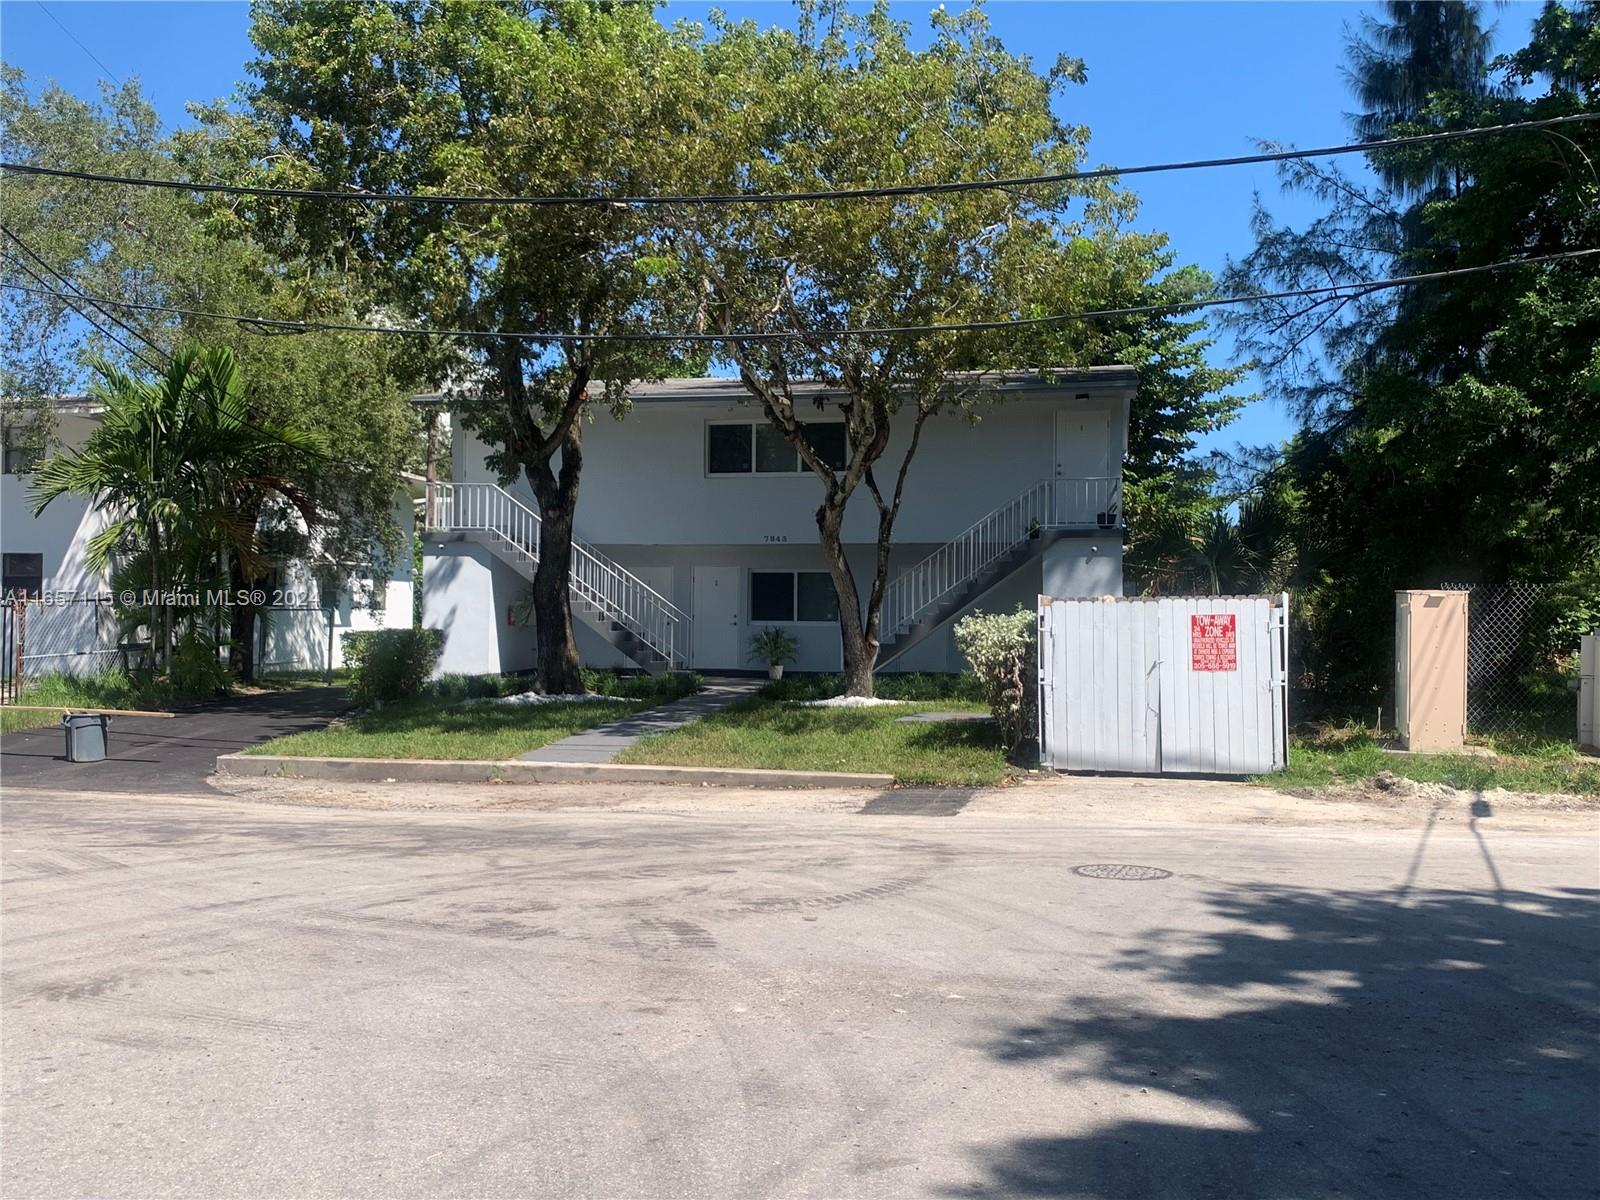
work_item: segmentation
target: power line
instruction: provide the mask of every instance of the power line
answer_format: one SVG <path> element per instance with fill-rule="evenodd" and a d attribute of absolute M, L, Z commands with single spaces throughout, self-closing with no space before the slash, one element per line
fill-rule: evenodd
<path fill-rule="evenodd" d="M 119 87 L 123 86 L 121 79 L 101 60 L 63 23 L 49 10 L 41 0 L 35 0 L 37 7 L 81 50 Z"/>
<path fill-rule="evenodd" d="M 71 289 L 77 296 L 87 298 L 87 294 L 69 277 L 54 267 L 22 238 L 7 226 L 0 224 L 0 232 L 8 238 L 25 254 L 63 285 Z M 147 346 L 163 359 L 168 357 L 164 348 L 140 331 L 105 309 L 96 309 L 108 320 Z M 129 352 L 155 370 L 162 370 L 142 355 L 129 349 Z M 29 274 L 42 284 L 49 287 L 49 282 L 29 269 Z"/>
<path fill-rule="evenodd" d="M 67 302 L 82 319 L 103 336 L 120 347 L 133 358 L 137 359 L 153 371 L 162 372 L 162 367 L 157 363 L 129 345 L 102 325 L 91 315 L 67 298 Z M 8 260 L 25 272 L 38 283 L 48 286 L 48 281 L 25 262 L 12 255 L 7 255 Z"/>
<path fill-rule="evenodd" d="M 296 321 L 86 296 L 86 300 L 115 307 L 236 323 L 255 333 L 351 333 L 559 343 L 653 343 L 676 342 L 699 344 L 742 342 L 833 341 L 841 338 L 990 331 L 1061 324 L 1073 321 L 1182 312 L 1276 300 L 1322 297 L 1332 300 L 1349 300 L 1382 290 L 1527 266 L 1600 255 L 1600 248 L 1587 248 L 1390 278 L 1272 292 L 1062 313 L 1012 319 L 896 326 L 847 327 L 806 331 L 781 331 L 590 333 L 531 330 L 508 331 Z M 0 288 L 71 299 L 57 292 L 2 282 Z"/>
<path fill-rule="evenodd" d="M 136 328 L 109 312 L 70 278 L 55 268 L 14 231 L 0 223 L 0 231 L 62 285 L 72 289 L 72 294 L 48 292 L 61 299 L 88 324 L 158 375 L 165 374 L 168 366 L 154 361 L 129 345 L 103 326 L 79 304 L 78 299 L 91 306 L 107 321 L 147 346 L 169 365 L 171 357 L 166 350 Z M 337 458 L 318 448 L 296 444 L 243 418 L 236 418 L 242 426 L 289 449 L 313 456 L 333 465 L 343 465 L 363 471 L 368 468 L 354 460 Z M 46 289 L 50 283 L 26 263 L 9 254 L 8 259 Z M 208 396 L 197 392 L 198 398 L 219 415 L 223 415 L 220 406 Z"/>
<path fill-rule="evenodd" d="M 964 180 L 940 183 L 773 193 L 744 192 L 702 195 L 627 195 L 509 196 L 355 192 L 178 181 L 107 174 L 0 161 L 0 169 L 19 174 L 198 193 L 214 193 L 292 199 L 315 199 L 351 202 L 438 204 L 461 206 L 683 206 L 794 202 L 958 193 L 985 190 L 1004 190 L 1029 186 L 1167 172 L 1288 161 L 1429 144 L 1600 120 L 1600 113 L 1582 113 L 1544 119 L 1299 150 L 1268 151 L 1255 154 L 994 179 Z"/>

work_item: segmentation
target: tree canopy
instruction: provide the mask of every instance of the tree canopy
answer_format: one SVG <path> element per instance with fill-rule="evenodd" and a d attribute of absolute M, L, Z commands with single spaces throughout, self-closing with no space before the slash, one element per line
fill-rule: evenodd
<path fill-rule="evenodd" d="M 1600 271 L 1590 259 L 1515 267 L 1351 299 L 1275 305 L 1237 318 L 1243 344 L 1261 357 L 1270 386 L 1299 407 L 1305 425 L 1259 486 L 1287 497 L 1301 570 L 1307 679 L 1328 704 L 1347 704 L 1383 686 L 1392 590 L 1451 582 L 1534 582 L 1550 587 L 1564 616 L 1538 633 L 1552 652 L 1600 613 Z M 1263 207 L 1256 215 L 1257 246 L 1232 269 L 1228 287 L 1246 291 L 1470 267 L 1600 245 L 1600 128 L 1587 125 L 1371 153 L 1378 182 L 1372 186 L 1323 165 L 1287 167 L 1285 183 L 1323 199 L 1326 212 L 1302 230 L 1276 224 Z M 1600 8 L 1550 3 L 1541 13 L 1526 49 L 1486 65 L 1470 9 L 1455 5 L 1444 44 L 1434 19 L 1413 42 L 1406 26 L 1385 44 L 1390 66 L 1364 84 L 1363 102 L 1405 118 L 1394 134 L 1493 125 L 1592 110 L 1600 98 Z M 1453 86 L 1439 88 L 1439 61 L 1477 65 Z M 1417 180 L 1441 181 L 1418 192 Z"/>

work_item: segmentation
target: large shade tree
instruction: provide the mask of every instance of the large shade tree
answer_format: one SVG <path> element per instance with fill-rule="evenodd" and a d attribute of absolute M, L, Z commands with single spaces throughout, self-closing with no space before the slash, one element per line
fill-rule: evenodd
<path fill-rule="evenodd" d="M 1453 581 L 1526 582 L 1548 587 L 1561 617 L 1538 632 L 1546 651 L 1563 644 L 1600 615 L 1600 269 L 1592 259 L 1531 264 L 1364 296 L 1356 289 L 1335 301 L 1286 302 L 1244 313 L 1236 322 L 1244 344 L 1261 358 L 1270 388 L 1298 405 L 1303 426 L 1262 486 L 1289 495 L 1303 590 L 1305 675 L 1329 705 L 1346 707 L 1382 688 L 1387 672 L 1383 647 L 1393 589 Z M 1231 271 L 1230 288 L 1269 290 L 1463 268 L 1600 246 L 1600 125 L 1579 124 L 1371 154 L 1379 182 L 1371 187 L 1324 167 L 1292 166 L 1285 180 L 1325 201 L 1323 213 L 1303 229 L 1279 224 L 1263 209 L 1256 216 L 1257 246 Z M 1434 20 L 1414 42 L 1400 23 L 1387 43 L 1386 93 L 1362 90 L 1373 111 L 1406 115 L 1393 134 L 1494 125 L 1600 110 L 1600 7 L 1549 4 L 1542 10 L 1524 50 L 1482 65 L 1468 7 L 1454 6 L 1458 51 L 1442 52 Z M 1476 74 L 1440 90 L 1440 60 L 1480 63 Z M 1448 180 L 1418 195 L 1413 180 Z"/>
<path fill-rule="evenodd" d="M 707 65 L 696 30 L 662 27 L 647 5 L 561 3 L 349 5 L 268 1 L 255 7 L 251 35 L 260 52 L 247 98 L 253 118 L 274 132 L 278 149 L 261 172 L 275 181 L 372 192 L 585 196 L 696 192 L 733 182 L 737 142 L 717 136 L 734 107 Z M 532 600 L 542 686 L 555 692 L 582 691 L 569 599 L 574 519 L 581 477 L 584 425 L 594 411 L 624 413 L 630 384 L 681 369 L 686 351 L 674 342 L 605 340 L 690 324 L 699 299 L 683 285 L 656 213 L 619 204 L 495 207 L 434 204 L 339 205 L 317 200 L 301 207 L 294 219 L 318 255 L 370 271 L 395 309 L 438 328 L 483 331 L 491 336 L 444 340 L 434 347 L 435 368 L 449 381 L 457 416 L 483 439 L 502 482 L 525 478 L 543 518 Z"/>
<path fill-rule="evenodd" d="M 1172 261 L 1160 238 L 1128 234 L 1134 199 L 1106 180 L 1066 180 L 1043 184 L 694 210 L 682 215 L 679 248 L 706 295 L 706 326 L 718 333 L 753 402 L 821 484 L 815 520 L 824 559 L 837 594 L 847 692 L 871 695 L 893 537 L 923 430 L 931 419 L 979 419 L 996 397 L 988 378 L 1008 368 L 1072 367 L 1133 357 L 1167 397 L 1140 426 L 1140 451 L 1166 471 L 1189 446 L 1193 429 L 1229 418 L 1236 402 L 1211 395 L 1233 376 L 1206 374 L 1189 327 L 1125 324 L 1111 332 L 1081 323 L 1029 328 L 1028 319 L 1163 294 L 1180 303 L 1209 287 L 1209 280 L 1181 275 L 1168 287 L 1159 278 Z M 803 4 L 797 30 L 759 30 L 749 23 L 723 25 L 710 53 L 740 66 L 748 93 L 736 133 L 745 140 L 745 187 L 763 192 L 896 188 L 1071 172 L 1085 162 L 1088 130 L 1064 121 L 1055 109 L 1067 88 L 1086 79 L 1082 62 L 1063 57 L 1043 72 L 995 38 L 981 9 L 931 14 L 929 46 L 914 49 L 911 28 L 881 4 L 862 14 L 837 3 Z M 801 380 L 820 380 L 849 435 L 844 450 L 819 443 L 809 427 Z M 847 551 L 845 513 L 864 494 L 875 516 L 875 550 L 862 575 Z M 943 325 L 979 328 L 859 334 L 852 329 Z"/>

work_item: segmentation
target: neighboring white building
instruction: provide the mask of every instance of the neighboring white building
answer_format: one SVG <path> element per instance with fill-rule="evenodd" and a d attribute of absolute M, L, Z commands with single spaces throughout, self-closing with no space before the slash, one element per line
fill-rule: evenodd
<path fill-rule="evenodd" d="M 49 596 L 51 604 L 29 604 L 24 675 L 89 673 L 109 666 L 117 656 L 107 579 L 86 565 L 86 543 L 105 526 L 105 515 L 94 511 L 91 501 L 73 496 L 58 496 L 38 517 L 32 514 L 28 493 L 33 455 L 14 442 L 11 430 L 5 428 L 3 472 L 0 476 L 0 557 L 5 571 L 0 595 Z M 327 663 L 330 608 L 333 614 L 333 666 L 342 665 L 342 632 L 412 625 L 413 568 L 412 554 L 403 551 L 398 562 L 380 574 L 362 566 L 333 571 L 299 558 L 279 564 L 273 590 L 295 605 L 275 607 L 261 624 L 257 649 L 259 669 L 322 667 Z M 85 397 L 64 397 L 55 401 L 55 440 L 59 449 L 81 446 L 98 423 L 102 407 Z M 413 481 L 397 481 L 395 516 L 407 545 L 414 531 Z M 61 603 L 74 596 L 86 602 Z"/>
<path fill-rule="evenodd" d="M 836 671 L 843 665 L 833 589 L 824 569 L 814 519 L 821 486 L 765 420 L 737 379 L 711 377 L 639 386 L 625 420 L 598 413 L 584 432 L 584 467 L 577 510 L 573 594 L 580 653 L 588 666 L 751 670 L 750 636 L 771 625 L 789 630 L 800 644 L 796 671 Z M 910 470 L 895 535 L 880 661 L 887 670 L 954 671 L 964 667 L 949 630 L 956 617 L 976 607 L 995 612 L 1033 604 L 1041 592 L 1060 597 L 1122 594 L 1121 472 L 1137 372 L 1121 366 L 985 377 L 998 402 L 981 408 L 976 425 L 957 413 L 929 419 Z M 514 611 L 528 590 L 537 551 L 537 505 L 524 479 L 503 490 L 484 464 L 484 445 L 455 422 L 452 437 L 453 482 L 439 487 L 432 530 L 424 534 L 423 623 L 447 634 L 441 672 L 478 673 L 527 669 L 535 664 L 534 634 Z M 846 514 L 848 550 L 863 593 L 871 582 L 877 510 L 863 485 Z M 836 390 L 805 384 L 802 395 L 821 404 L 811 424 L 844 426 L 826 407 Z M 904 420 L 882 461 L 886 473 L 903 449 Z"/>

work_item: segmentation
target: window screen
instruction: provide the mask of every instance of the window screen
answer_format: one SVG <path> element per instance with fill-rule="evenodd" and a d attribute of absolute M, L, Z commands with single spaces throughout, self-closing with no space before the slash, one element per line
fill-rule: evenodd
<path fill-rule="evenodd" d="M 0 583 L 0 592 L 7 596 L 16 595 L 39 597 L 42 587 L 42 554 L 6 553 L 3 557 L 3 579 Z"/>
<path fill-rule="evenodd" d="M 793 572 L 752 572 L 750 576 L 750 616 L 752 622 L 792 622 L 795 614 L 794 577 Z"/>
<path fill-rule="evenodd" d="M 797 577 L 796 588 L 797 619 L 801 621 L 837 621 L 839 616 L 837 595 L 829 575 L 825 572 L 800 572 Z"/>
<path fill-rule="evenodd" d="M 759 424 L 754 427 L 755 453 L 755 470 L 759 473 L 794 473 L 798 465 L 798 455 L 777 429 L 767 424 Z"/>
<path fill-rule="evenodd" d="M 751 448 L 751 426 L 747 424 L 714 424 L 708 426 L 708 471 L 713 474 L 749 473 L 752 469 Z"/>
<path fill-rule="evenodd" d="M 835 470 L 843 470 L 848 462 L 846 427 L 843 422 L 827 422 L 806 425 L 806 433 L 812 446 L 828 466 Z"/>

